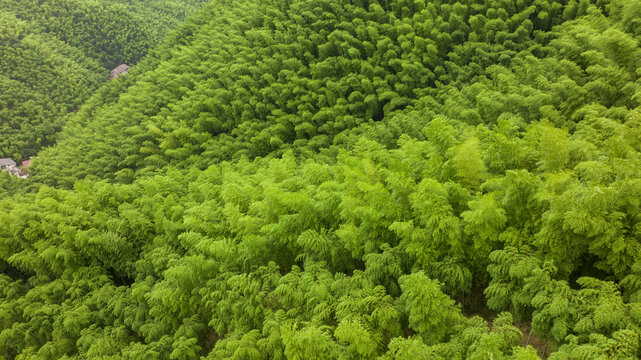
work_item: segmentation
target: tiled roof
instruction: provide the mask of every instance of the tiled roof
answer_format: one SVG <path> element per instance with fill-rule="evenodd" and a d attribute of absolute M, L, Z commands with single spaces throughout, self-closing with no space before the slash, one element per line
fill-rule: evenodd
<path fill-rule="evenodd" d="M 0 166 L 4 166 L 11 165 L 15 166 L 16 165 L 15 161 L 9 158 L 1 158 L 0 161 Z"/>
<path fill-rule="evenodd" d="M 129 66 L 125 64 L 121 64 L 113 70 L 111 72 L 112 75 L 116 75 L 120 74 L 129 70 Z"/>

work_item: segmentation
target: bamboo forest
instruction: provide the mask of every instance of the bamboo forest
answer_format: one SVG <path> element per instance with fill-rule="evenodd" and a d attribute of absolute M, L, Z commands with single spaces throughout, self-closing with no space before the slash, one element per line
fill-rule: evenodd
<path fill-rule="evenodd" d="M 0 171 L 0 360 L 66 359 L 237 360 L 539 360 L 641 359 L 641 0 L 0 0 L 0 155 L 9 167 L 24 160 L 19 176 Z M 129 73 L 108 80 L 111 69 L 126 63 Z"/>

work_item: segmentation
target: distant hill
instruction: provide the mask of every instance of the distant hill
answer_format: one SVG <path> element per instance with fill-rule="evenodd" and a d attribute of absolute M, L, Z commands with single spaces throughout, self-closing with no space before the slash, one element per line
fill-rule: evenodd
<path fill-rule="evenodd" d="M 12 156 L 18 160 L 34 155 L 41 147 L 53 144 L 68 115 L 76 110 L 107 78 L 110 69 L 121 63 L 135 64 L 171 30 L 202 4 L 204 0 L 158 1 L 97 1 L 75 0 L 53 1 L 29 1 L 7 0 L 0 2 L 0 48 L 0 135 L 0 156 Z"/>

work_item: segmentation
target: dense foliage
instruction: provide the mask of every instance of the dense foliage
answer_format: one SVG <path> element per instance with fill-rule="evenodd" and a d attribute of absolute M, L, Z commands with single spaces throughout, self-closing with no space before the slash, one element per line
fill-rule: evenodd
<path fill-rule="evenodd" d="M 108 77 L 109 70 L 122 63 L 136 64 L 152 46 L 160 42 L 164 35 L 202 4 L 203 0 L 123 0 L 119 1 L 53 0 L 42 1 L 2 0 L 0 6 L 0 113 L 0 157 L 13 157 L 17 160 L 35 155 L 40 148 L 54 143 L 69 114 L 77 110 Z"/>
<path fill-rule="evenodd" d="M 641 356 L 641 78 L 641 0 L 408 1 L 257 0 L 211 1 L 141 63 L 138 72 L 99 90 L 68 123 L 57 145 L 46 150 L 35 162 L 31 183 L 39 191 L 0 201 L 0 357 L 22 359 L 504 359 L 635 359 Z M 532 348 L 516 324 L 530 323 L 533 334 L 547 341 L 548 351 Z M 8 192 L 24 184 L 0 178 Z"/>

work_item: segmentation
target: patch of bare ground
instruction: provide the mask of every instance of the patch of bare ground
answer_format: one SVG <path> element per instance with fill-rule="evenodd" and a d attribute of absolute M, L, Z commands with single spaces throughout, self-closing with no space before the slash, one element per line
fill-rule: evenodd
<path fill-rule="evenodd" d="M 206 335 L 203 340 L 202 338 L 199 344 L 200 345 L 203 352 L 203 355 L 206 356 L 215 346 L 219 338 L 218 334 L 214 331 L 214 329 L 208 326 Z"/>
<path fill-rule="evenodd" d="M 542 359 L 546 359 L 550 355 L 551 351 L 546 340 L 539 337 L 531 332 L 531 324 L 526 322 L 514 323 L 514 326 L 518 328 L 522 332 L 524 336 L 521 342 L 521 346 L 525 347 L 529 345 L 536 349 L 537 353 Z"/>
<path fill-rule="evenodd" d="M 491 325 L 497 314 L 488 308 L 486 299 L 483 292 L 485 286 L 482 284 L 475 286 L 467 293 L 463 295 L 451 295 L 461 306 L 463 314 L 468 317 L 479 316 L 485 319 Z M 531 332 L 531 323 L 524 321 L 513 323 L 523 334 L 523 338 L 520 345 L 524 347 L 531 345 L 542 359 L 547 359 L 551 352 L 550 345 L 546 340 L 539 337 Z"/>

